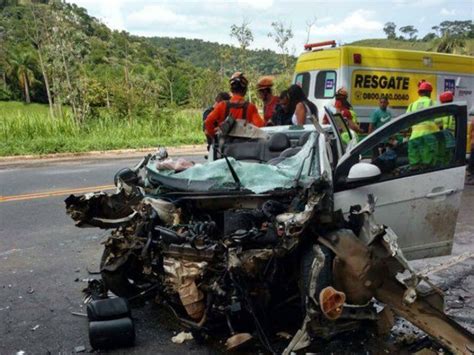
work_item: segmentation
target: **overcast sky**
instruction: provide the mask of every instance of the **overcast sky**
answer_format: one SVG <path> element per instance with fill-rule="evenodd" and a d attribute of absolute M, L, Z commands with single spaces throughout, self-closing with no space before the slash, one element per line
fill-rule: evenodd
<path fill-rule="evenodd" d="M 383 25 L 388 21 L 396 22 L 397 26 L 414 25 L 422 36 L 443 20 L 474 20 L 474 0 L 345 0 L 319 1 L 239 0 L 180 0 L 176 1 L 158 0 L 67 0 L 86 8 L 91 15 L 97 17 L 113 29 L 124 30 L 136 35 L 196 38 L 215 42 L 237 44 L 229 35 L 231 25 L 247 21 L 254 34 L 253 48 L 265 48 L 276 49 L 275 43 L 266 36 L 271 29 L 271 21 L 281 21 L 292 28 L 295 36 L 290 45 L 295 53 L 300 53 L 307 36 L 306 23 L 316 18 L 316 23 L 311 30 L 310 41 L 334 39 L 342 43 L 368 38 L 384 38 Z"/>

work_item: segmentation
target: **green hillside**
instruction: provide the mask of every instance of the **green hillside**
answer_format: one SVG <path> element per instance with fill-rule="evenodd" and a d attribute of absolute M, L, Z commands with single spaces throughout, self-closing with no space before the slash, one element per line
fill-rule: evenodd
<path fill-rule="evenodd" d="M 428 51 L 437 51 L 438 46 L 441 40 L 442 39 L 437 38 L 430 41 L 413 41 L 393 39 L 367 39 L 353 42 L 347 45 L 364 46 L 368 47 L 387 48 L 391 48 L 411 50 Z M 456 48 L 454 52 L 456 54 L 467 55 L 474 56 L 474 39 L 465 39 L 464 43 L 464 48 Z"/>
<path fill-rule="evenodd" d="M 175 38 L 161 37 L 151 37 L 148 41 L 158 47 L 166 49 L 178 57 L 188 61 L 196 66 L 221 72 L 225 69 L 229 73 L 239 69 L 238 65 L 239 49 L 234 46 L 205 41 L 198 39 Z M 246 54 L 248 65 L 253 70 L 260 73 L 273 74 L 277 74 L 284 71 L 282 55 L 270 50 L 248 50 Z M 290 57 L 289 64 L 291 68 L 297 58 Z"/>

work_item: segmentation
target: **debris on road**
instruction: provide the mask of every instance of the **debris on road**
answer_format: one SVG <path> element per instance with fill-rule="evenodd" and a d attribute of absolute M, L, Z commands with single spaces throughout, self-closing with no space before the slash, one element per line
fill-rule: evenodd
<path fill-rule="evenodd" d="M 173 343 L 177 344 L 181 344 L 188 340 L 192 340 L 193 339 L 193 335 L 189 332 L 188 332 L 183 331 L 178 334 L 172 337 L 171 340 Z"/>
<path fill-rule="evenodd" d="M 71 312 L 72 315 L 82 317 L 87 317 L 87 314 L 86 313 L 76 312 Z"/>
<path fill-rule="evenodd" d="M 35 291 L 31 286 L 27 291 L 28 294 L 33 294 Z"/>
<path fill-rule="evenodd" d="M 40 326 L 41 325 L 36 325 L 30 329 L 32 330 L 30 331 L 36 331 Z"/>
<path fill-rule="evenodd" d="M 77 353 L 85 352 L 86 351 L 86 347 L 82 345 L 81 346 L 77 346 L 74 348 L 74 352 Z"/>

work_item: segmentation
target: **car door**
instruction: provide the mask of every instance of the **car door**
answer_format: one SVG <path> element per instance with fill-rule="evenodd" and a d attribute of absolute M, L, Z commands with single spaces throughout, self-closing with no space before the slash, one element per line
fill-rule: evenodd
<path fill-rule="evenodd" d="M 335 210 L 340 209 L 347 214 L 351 205 L 365 205 L 368 194 L 373 194 L 377 199 L 375 215 L 377 221 L 391 227 L 398 236 L 400 245 L 409 259 L 423 258 L 451 254 L 455 227 L 464 185 L 467 108 L 465 104 L 453 103 L 429 108 L 413 113 L 402 115 L 374 132 L 344 155 L 340 160 L 334 172 L 335 196 Z M 372 179 L 353 181 L 348 179 L 350 168 L 360 161 L 377 165 L 382 172 L 376 180 Z M 439 128 L 416 139 L 414 132 L 419 132 L 420 123 L 427 125 L 437 124 Z M 455 120 L 455 128 L 450 130 L 441 123 L 447 118 Z"/>
<path fill-rule="evenodd" d="M 332 148 L 334 160 L 337 163 L 344 153 L 349 150 L 353 148 L 357 143 L 357 139 L 355 134 L 350 130 L 346 121 L 340 113 L 335 113 L 330 110 L 326 105 L 324 108 L 325 112 L 325 116 L 328 118 L 331 128 L 332 133 L 329 137 Z M 342 139 L 345 134 L 346 139 Z"/>

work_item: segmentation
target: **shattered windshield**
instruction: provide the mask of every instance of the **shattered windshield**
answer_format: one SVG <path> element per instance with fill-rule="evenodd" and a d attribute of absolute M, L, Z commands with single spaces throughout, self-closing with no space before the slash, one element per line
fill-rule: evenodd
<path fill-rule="evenodd" d="M 230 163 L 234 169 L 239 179 L 243 189 L 252 191 L 254 193 L 262 193 L 278 189 L 287 189 L 297 186 L 306 186 L 319 178 L 320 174 L 317 144 L 318 132 L 313 132 L 306 143 L 296 155 L 287 158 L 275 165 L 238 161 L 233 158 L 229 158 Z M 184 181 L 190 191 L 193 185 L 200 182 L 207 183 L 207 188 L 211 190 L 226 190 L 235 188 L 235 182 L 225 159 L 219 159 L 219 160 L 203 164 L 198 164 L 182 172 L 171 174 L 161 170 L 157 170 L 155 160 L 151 160 L 147 165 L 147 171 L 159 179 L 160 175 L 170 181 L 169 178 Z"/>

